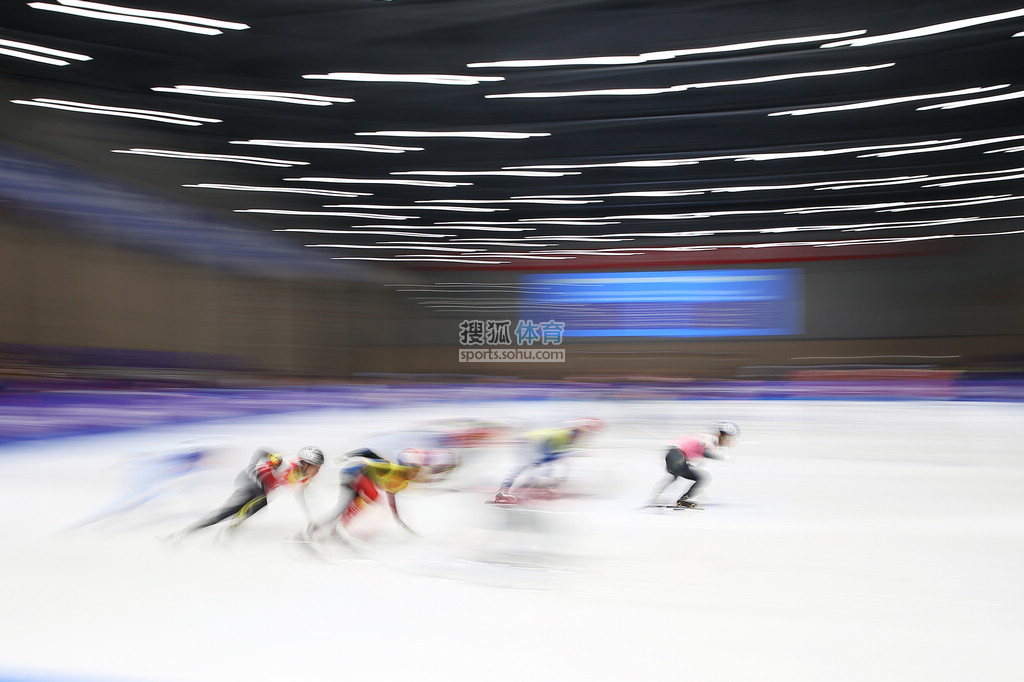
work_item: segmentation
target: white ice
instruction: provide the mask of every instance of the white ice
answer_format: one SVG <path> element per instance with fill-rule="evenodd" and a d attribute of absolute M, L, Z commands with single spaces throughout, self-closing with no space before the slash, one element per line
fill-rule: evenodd
<path fill-rule="evenodd" d="M 1024 680 L 1024 578 L 1024 452 L 1019 444 L 1024 405 L 995 403 L 774 401 L 770 402 L 549 402 L 445 403 L 354 411 L 329 410 L 13 445 L 0 449 L 0 678 L 169 682 L 260 680 L 464 680 L 909 681 Z M 304 521 L 294 496 L 281 494 L 226 543 L 215 528 L 172 546 L 159 539 L 221 504 L 253 448 L 267 445 L 292 455 L 303 444 L 319 444 L 329 461 L 307 495 L 315 512 L 327 512 L 336 499 L 336 459 L 370 433 L 442 417 L 481 417 L 534 427 L 575 416 L 600 416 L 608 426 L 571 465 L 572 489 L 584 495 L 517 510 L 485 504 L 514 460 L 511 447 L 471 452 L 450 480 L 398 496 L 405 519 L 422 537 L 407 537 L 380 514 L 358 552 L 339 547 L 318 556 L 293 540 Z M 744 431 L 727 461 L 709 463 L 705 511 L 655 512 L 638 509 L 662 473 L 662 454 L 668 440 L 720 418 L 736 421 Z M 138 510 L 79 529 L 72 526 L 120 496 L 126 456 L 209 435 L 225 438 L 232 446 L 206 471 Z"/>

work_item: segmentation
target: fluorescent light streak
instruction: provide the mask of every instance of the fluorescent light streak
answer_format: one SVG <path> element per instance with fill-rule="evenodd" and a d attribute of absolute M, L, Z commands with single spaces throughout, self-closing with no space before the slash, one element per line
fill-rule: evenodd
<path fill-rule="evenodd" d="M 741 79 L 736 80 L 683 84 L 659 88 L 640 88 L 570 91 L 526 92 L 485 95 L 485 98 L 552 98 L 594 96 L 633 96 L 663 94 L 694 89 L 756 84 L 804 78 L 849 74 L 891 67 L 896 63 L 885 63 L 875 65 L 807 72 L 799 72 Z"/>
<path fill-rule="evenodd" d="M 330 106 L 335 103 L 347 103 L 354 102 L 354 99 L 269 91 L 243 90 L 202 86 L 182 85 L 177 85 L 172 87 L 152 87 L 152 91 L 223 98 L 244 99 L 316 106 Z"/>
<path fill-rule="evenodd" d="M 823 44 L 821 48 L 844 47 L 856 47 L 900 40 L 922 37 L 988 23 L 996 22 L 1024 16 L 1024 9 L 1019 9 L 1006 12 L 941 23 L 892 33 L 840 41 Z"/>
<path fill-rule="evenodd" d="M 435 242 L 379 242 L 376 244 L 385 245 L 412 246 L 431 246 L 437 243 Z M 463 246 L 462 242 L 458 241 L 452 242 L 443 242 L 443 244 L 450 244 L 454 246 Z M 498 245 L 508 248 L 510 245 L 504 242 L 499 242 Z M 487 244 L 487 242 L 482 242 L 479 244 Z M 557 244 L 553 244 L 550 246 L 558 246 Z M 531 245 L 522 245 L 526 247 Z"/>
<path fill-rule="evenodd" d="M 1008 175 L 998 177 L 982 178 L 976 178 L 968 180 L 963 180 L 948 182 L 922 185 L 927 188 L 936 187 L 949 187 L 970 184 L 1008 180 L 1024 179 L 1024 173 Z M 1024 146 L 1018 149 L 1024 150 Z"/>
<path fill-rule="evenodd" d="M 31 100 L 11 100 L 13 103 L 72 111 L 76 112 L 134 118 L 182 125 L 197 126 L 206 123 L 221 123 L 219 119 L 205 118 L 167 112 L 97 105 L 70 101 L 45 98 L 35 98 Z"/>
<path fill-rule="evenodd" d="M 666 197 L 693 196 L 708 193 L 734 193 L 754 191 L 767 191 L 809 188 L 830 189 L 836 189 L 830 186 L 836 183 L 865 183 L 876 182 L 880 184 L 918 181 L 931 177 L 926 175 L 917 175 L 913 176 L 895 176 L 887 178 L 877 178 L 858 180 L 820 181 L 804 183 L 796 183 L 780 185 L 767 185 L 724 187 L 711 187 L 682 190 L 661 190 L 575 195 L 531 195 L 521 198 L 583 198 L 602 197 L 606 198 L 625 197 Z M 860 185 L 852 184 L 848 187 L 856 187 Z M 863 186 L 873 186 L 867 183 Z"/>
<path fill-rule="evenodd" d="M 342 150 L 347 151 L 358 151 L 378 153 L 403 153 L 407 151 L 423 151 L 422 147 L 405 147 L 382 145 L 350 143 L 308 142 L 281 140 L 254 139 L 243 141 L 230 141 L 231 144 L 296 148 Z"/>
<path fill-rule="evenodd" d="M 576 172 L 556 172 L 516 170 L 482 171 L 451 171 L 427 170 L 425 171 L 399 171 L 391 172 L 390 175 L 417 175 L 440 176 L 503 176 L 526 177 L 560 177 L 570 175 L 579 175 L 582 173 Z"/>
<path fill-rule="evenodd" d="M 358 132 L 354 135 L 363 136 L 419 137 L 454 138 L 508 139 L 523 139 L 549 136 L 552 134 L 547 132 L 535 133 L 501 132 L 497 131 L 465 131 L 443 132 L 411 131 L 377 131 L 375 132 Z"/>
<path fill-rule="evenodd" d="M 538 260 L 561 260 L 574 259 L 574 256 L 560 256 L 544 255 L 522 254 L 496 253 L 491 254 L 474 254 L 474 257 L 525 259 Z"/>
<path fill-rule="evenodd" d="M 376 230 L 346 230 L 303 228 L 283 228 L 272 230 L 275 232 L 286 232 L 336 234 L 358 234 L 362 235 L 367 234 L 390 236 L 429 237 L 442 238 L 455 236 L 450 234 L 444 234 L 394 231 Z"/>
<path fill-rule="evenodd" d="M 1002 137 L 985 139 L 967 142 L 961 142 L 919 149 L 899 150 L 859 155 L 859 158 L 877 157 L 879 158 L 902 155 L 920 153 L 924 153 L 966 148 L 1009 141 L 1024 139 L 1024 135 Z"/>
<path fill-rule="evenodd" d="M 757 49 L 767 47 L 805 43 L 861 35 L 867 31 L 858 30 L 849 32 L 746 42 L 709 47 L 672 50 L 645 53 L 637 55 L 619 56 L 605 56 L 542 60 L 534 59 L 471 63 L 466 66 L 472 68 L 530 68 L 554 66 L 618 65 L 637 64 L 652 61 L 661 61 L 683 56 L 690 56 Z"/>
<path fill-rule="evenodd" d="M 711 160 L 729 159 L 734 157 L 703 157 L 705 158 L 687 159 L 643 160 L 586 164 L 560 164 L 517 166 L 505 167 L 505 169 L 550 169 L 554 170 L 579 168 L 580 169 L 615 167 L 653 167 L 657 168 L 674 167 L 684 165 L 697 165 L 700 161 Z"/>
<path fill-rule="evenodd" d="M 527 204 L 578 205 L 596 203 L 604 203 L 599 200 L 591 201 L 585 200 L 547 199 L 540 199 L 512 198 L 514 199 L 490 200 L 448 199 L 424 200 L 416 200 L 415 204 L 444 203 L 490 204 L 508 203 Z"/>
<path fill-rule="evenodd" d="M 483 82 L 492 82 L 503 81 L 505 77 L 482 77 L 458 75 L 436 74 L 391 74 L 348 72 L 333 72 L 324 74 L 306 74 L 301 77 L 305 79 L 335 80 L 365 82 L 411 83 L 462 86 L 478 85 Z"/>
<path fill-rule="evenodd" d="M 1024 215 L 1005 215 L 985 217 L 974 216 L 927 221 L 901 221 L 890 223 L 867 224 L 862 226 L 848 226 L 843 231 L 855 232 L 866 231 L 874 231 L 896 229 L 902 229 L 906 227 L 923 227 L 944 226 L 967 223 L 977 223 L 998 220 L 1021 220 Z"/>
<path fill-rule="evenodd" d="M 110 150 L 114 153 L 130 154 L 152 156 L 167 158 L 174 158 L 204 160 L 276 167 L 290 167 L 296 165 L 308 165 L 307 162 L 244 156 L 198 153 L 184 152 L 169 150 L 164 150 L 140 148 L 133 148 L 126 150 Z"/>
<path fill-rule="evenodd" d="M 535 231 L 537 228 L 529 227 L 498 227 L 470 225 L 454 222 L 449 224 L 443 223 L 428 226 L 426 225 L 400 225 L 395 227 L 406 229 L 428 230 L 432 229 L 443 230 L 449 230 L 456 229 L 462 231 L 514 232 Z M 365 227 L 378 228 L 387 226 L 377 224 L 375 225 L 353 225 L 352 228 Z"/>
<path fill-rule="evenodd" d="M 618 221 L 608 221 L 584 219 L 524 219 L 516 221 L 472 221 L 468 220 L 464 221 L 448 221 L 436 223 L 440 225 L 452 225 L 456 226 L 467 225 L 512 225 L 528 223 L 531 224 L 546 224 L 576 226 L 597 226 L 618 224 Z"/>
<path fill-rule="evenodd" d="M 278 209 L 234 209 L 234 212 L 286 215 L 301 215 L 324 216 L 349 217 L 355 217 L 371 219 L 394 220 L 406 220 L 417 216 L 403 216 L 376 214 L 359 213 L 341 212 L 317 211 L 288 210 Z"/>
<path fill-rule="evenodd" d="M 222 21 L 187 15 L 122 7 L 78 0 L 59 0 L 59 5 L 37 2 L 28 3 L 33 8 L 76 15 L 91 18 L 144 25 L 206 35 L 220 35 L 223 31 L 218 29 L 241 30 L 249 28 L 246 24 Z"/>
<path fill-rule="evenodd" d="M 387 246 L 378 244 L 372 245 L 336 244 L 306 244 L 305 246 L 311 248 L 341 248 L 364 249 L 375 249 L 394 250 L 399 248 L 403 248 L 415 250 L 421 250 L 451 252 L 462 253 L 473 253 L 481 250 L 478 249 L 470 249 L 433 246 L 403 247 Z"/>
<path fill-rule="evenodd" d="M 1002 195 L 1004 196 L 984 197 L 970 200 L 966 200 L 944 203 L 936 205 L 922 205 L 885 209 L 879 212 L 903 212 L 911 210 L 918 210 L 940 208 L 942 209 L 983 204 L 996 203 L 1024 199 L 1024 197 L 1011 195 Z M 927 202 L 920 202 L 923 204 Z"/>
<path fill-rule="evenodd" d="M 484 213 L 504 211 L 508 211 L 510 209 L 500 208 L 486 208 L 455 206 L 418 206 L 420 205 L 408 206 L 376 205 L 324 205 L 325 208 L 352 208 L 375 209 L 404 210 L 437 210 L 461 212 L 469 212 Z"/>
<path fill-rule="evenodd" d="M 330 177 L 300 177 L 296 178 L 283 178 L 286 181 L 322 182 L 344 184 L 385 184 L 415 186 L 452 188 L 462 186 L 470 186 L 474 183 L 441 181 L 411 180 L 377 179 L 338 178 Z"/>
<path fill-rule="evenodd" d="M 981 98 L 976 98 L 972 99 L 925 106 L 917 108 L 918 111 L 937 109 L 953 109 L 1009 100 L 1024 97 L 1024 90 L 1015 92 Z"/>
<path fill-rule="evenodd" d="M 0 39 L 0 53 L 10 56 L 53 65 L 62 66 L 70 64 L 68 59 L 78 61 L 90 61 L 91 57 L 84 55 L 12 40 Z"/>
<path fill-rule="evenodd" d="M 211 183 L 184 184 L 182 187 L 239 191 L 272 192 L 321 196 L 354 198 L 362 196 L 373 196 L 369 193 L 351 192 L 344 191 L 283 187 L 273 187 L 238 185 Z"/>
<path fill-rule="evenodd" d="M 60 59 L 24 52 L 3 47 L 0 47 L 0 54 L 13 57 L 56 66 L 65 66 L 71 64 L 67 60 Z"/>
<path fill-rule="evenodd" d="M 527 244 L 519 244 L 515 242 L 519 241 L 510 239 L 501 241 L 492 241 L 469 239 L 454 239 L 449 243 L 457 244 L 491 246 L 502 246 L 506 247 L 519 245 L 524 246 L 529 246 L 552 247 L 557 246 L 557 243 L 545 243 L 531 242 Z"/>
<path fill-rule="evenodd" d="M 945 92 L 897 97 L 866 101 L 841 105 L 772 112 L 767 116 L 797 116 L 872 108 L 886 106 L 925 99 L 930 99 L 975 94 L 1008 87 L 1009 83 L 986 87 L 975 87 Z M 923 107 L 918 110 L 936 107 L 945 107 L 945 105 L 933 105 L 929 107 Z"/>
<path fill-rule="evenodd" d="M 897 149 L 940 144 L 958 141 L 960 137 L 947 139 L 929 140 L 910 143 L 900 143 L 831 149 L 827 150 L 820 149 L 791 152 L 773 152 L 749 154 L 696 157 L 688 159 L 674 159 L 654 161 L 632 161 L 595 164 L 568 164 L 546 165 L 512 166 L 505 169 L 557 169 L 617 167 L 663 167 L 683 165 L 693 165 L 701 162 L 725 160 L 742 161 L 759 161 L 821 156 L 866 151 L 878 149 Z M 581 198 L 612 196 L 657 196 L 653 194 L 618 193 L 614 194 L 568 195 L 530 195 L 514 198 Z M 698 192 L 703 190 L 682 190 L 682 192 Z"/>
<path fill-rule="evenodd" d="M 909 147 L 914 148 L 958 140 L 958 137 L 951 140 L 935 140 L 912 143 L 901 143 L 882 145 L 873 145 L 832 149 L 828 150 L 813 150 L 797 152 L 762 153 L 743 155 L 735 157 L 735 161 L 760 161 L 825 156 L 870 151 L 878 149 L 900 149 Z M 909 153 L 915 153 L 916 149 L 912 149 Z"/>
<path fill-rule="evenodd" d="M 518 98 L 559 98 L 601 96 L 643 96 L 663 94 L 685 90 L 687 85 L 656 88 L 628 88 L 570 91 L 541 91 L 494 94 L 485 95 L 485 98 L 495 99 Z"/>
<path fill-rule="evenodd" d="M 615 242 L 632 241 L 632 238 L 614 238 L 610 236 L 578 236 L 556 235 L 552 236 L 546 235 L 541 237 L 535 236 L 527 236 L 522 238 L 526 240 L 550 239 L 558 241 L 599 242 Z"/>

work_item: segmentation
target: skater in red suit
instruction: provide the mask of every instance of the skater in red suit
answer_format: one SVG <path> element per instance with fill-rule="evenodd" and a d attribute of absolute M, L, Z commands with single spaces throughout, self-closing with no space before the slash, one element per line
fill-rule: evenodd
<path fill-rule="evenodd" d="M 319 448 L 309 446 L 301 448 L 296 460 L 286 466 L 280 455 L 264 450 L 257 451 L 248 465 L 235 479 L 236 490 L 222 507 L 179 532 L 176 536 L 187 535 L 230 518 L 232 530 L 267 505 L 269 492 L 283 486 L 298 485 L 302 491 L 319 471 L 324 462 L 324 455 Z"/>

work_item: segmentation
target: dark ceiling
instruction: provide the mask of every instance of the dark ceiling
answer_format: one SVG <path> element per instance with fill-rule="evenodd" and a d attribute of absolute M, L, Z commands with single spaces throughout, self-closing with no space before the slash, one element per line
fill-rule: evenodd
<path fill-rule="evenodd" d="M 147 212 L 165 217 L 150 229 L 195 254 L 239 248 L 241 234 L 252 252 L 345 272 L 407 261 L 402 267 L 568 267 L 640 264 L 689 249 L 766 248 L 765 244 L 856 244 L 880 252 L 905 239 L 954 242 L 1021 229 L 1024 130 L 1015 93 L 1024 93 L 1024 10 L 1009 2 L 686 2 L 662 0 L 129 0 L 116 6 L 73 0 L 5 1 L 0 14 L 1 49 L 43 55 L 12 41 L 91 57 L 58 66 L 0 52 L 0 102 L 6 158 L 0 191 L 8 202 L 53 204 L 55 196 L 25 195 L 26 167 L 50 176 L 55 191 L 84 196 L 77 211 L 103 215 L 90 183 L 119 188 L 138 210 L 121 216 L 125 233 Z M 123 17 L 147 10 L 246 24 L 208 35 L 66 13 L 67 8 Z M 354 99 L 324 106 L 152 90 L 178 85 Z M 303 78 L 340 72 L 397 76 L 437 74 L 485 79 L 472 85 Z M 82 104 L 214 119 L 195 125 L 82 112 Z M 302 162 L 290 167 L 244 164 L 223 159 L 180 158 L 184 154 L 231 155 Z M 510 60 L 575 60 L 618 56 L 609 63 L 490 64 Z M 478 131 L 540 134 L 522 139 L 491 139 L 464 135 Z M 395 181 L 462 183 L 456 186 L 395 185 Z M 311 143 L 392 147 L 332 148 L 308 147 Z M 412 136 L 364 135 L 383 131 L 413 131 Z M 352 197 L 312 194 L 317 191 L 365 193 Z M 70 102 L 76 111 L 38 106 Z"/>

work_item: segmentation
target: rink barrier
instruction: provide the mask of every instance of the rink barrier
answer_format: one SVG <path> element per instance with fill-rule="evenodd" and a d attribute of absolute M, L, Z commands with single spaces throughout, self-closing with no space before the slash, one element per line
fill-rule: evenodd
<path fill-rule="evenodd" d="M 495 382 L 447 383 L 440 382 L 254 389 L 218 389 L 142 391 L 0 391 L 0 444 L 29 440 L 105 433 L 114 431 L 223 420 L 322 409 L 356 409 L 485 401 L 592 400 L 849 400 L 853 401 L 922 400 L 1015 402 L 1024 400 L 1024 379 L 1014 378 L 995 381 L 885 381 L 827 380 L 790 382 L 779 381 L 598 383 L 569 382 L 529 383 Z"/>

